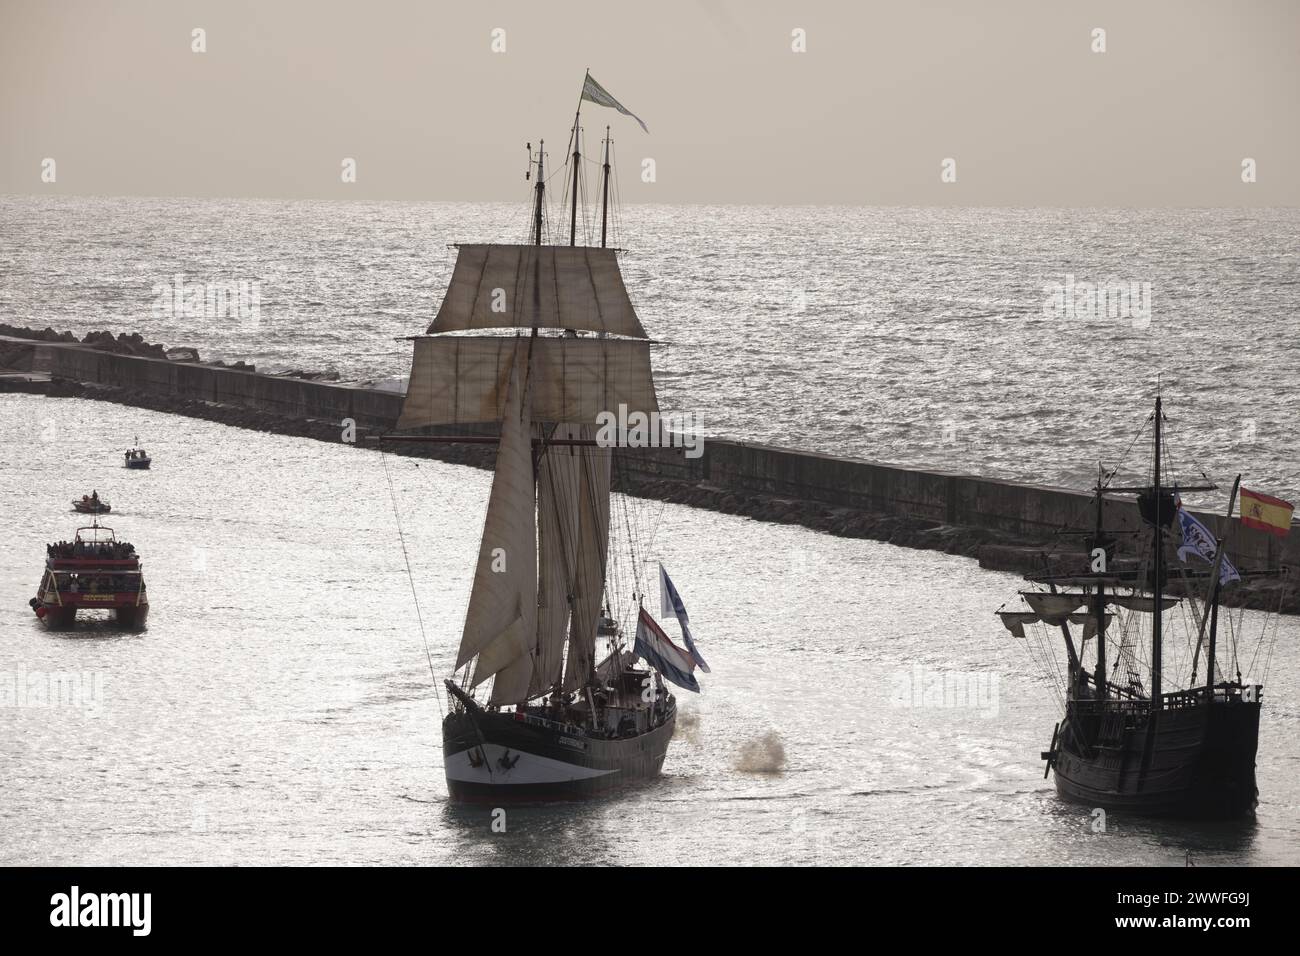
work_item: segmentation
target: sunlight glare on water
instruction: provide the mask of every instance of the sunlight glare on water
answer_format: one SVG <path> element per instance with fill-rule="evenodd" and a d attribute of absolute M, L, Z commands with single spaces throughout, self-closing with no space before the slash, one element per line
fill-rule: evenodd
<path fill-rule="evenodd" d="M 100 691 L 74 706 L 49 707 L 29 697 L 0 706 L 1 864 L 388 863 L 1034 863 L 1181 865 L 1189 849 L 1198 861 L 1297 864 L 1300 811 L 1297 641 L 1300 621 L 1283 618 L 1266 689 L 1259 762 L 1261 804 L 1257 823 L 1192 827 L 1111 816 L 1107 834 L 1092 833 L 1087 809 L 1059 803 L 1039 761 L 1060 711 L 1050 686 L 992 614 L 1019 584 L 1014 576 L 979 570 L 973 561 L 653 502 L 645 510 L 661 516 L 655 543 L 690 610 L 693 629 L 712 668 L 698 696 L 681 691 L 682 723 L 659 781 L 591 804 L 510 809 L 506 834 L 491 833 L 489 810 L 450 807 L 442 774 L 438 701 L 417 622 L 381 456 L 374 451 L 254 432 L 107 403 L 3 394 L 0 398 L 0 669 L 11 678 L 74 672 Z M 388 456 L 435 672 L 448 672 L 460 633 L 490 478 L 482 470 Z M 29 611 L 48 541 L 69 537 L 80 522 L 68 500 L 93 488 L 114 504 L 108 523 L 142 554 L 152 607 L 147 631 L 128 635 L 92 622 L 69 634 L 46 632 Z M 897 688 L 921 672 L 977 673 L 998 690 L 986 707 L 904 707 Z M 121 469 L 120 453 L 137 433 L 156 459 L 148 473 Z M 743 759 L 773 739 L 784 751 L 783 769 Z"/>

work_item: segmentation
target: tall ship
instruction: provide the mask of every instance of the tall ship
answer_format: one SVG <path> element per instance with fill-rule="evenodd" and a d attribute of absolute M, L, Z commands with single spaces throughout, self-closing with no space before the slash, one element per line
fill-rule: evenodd
<path fill-rule="evenodd" d="M 614 249 L 609 246 L 612 141 L 605 130 L 599 245 L 579 243 L 579 193 L 582 188 L 581 103 L 585 100 L 628 112 L 587 75 L 560 178 L 569 194 L 567 244 L 548 242 L 546 152 L 529 146 L 528 178 L 533 178 L 528 241 L 520 244 L 460 244 L 448 289 L 427 334 L 416 337 L 407 393 L 392 441 L 489 442 L 496 444 L 495 466 L 466 616 L 451 678 L 445 679 L 447 710 L 442 725 L 445 776 L 452 801 L 529 802 L 587 797 L 659 774 L 674 732 L 678 704 L 667 683 L 698 691 L 692 671 L 703 663 L 690 638 L 685 609 L 662 568 L 659 591 L 673 594 L 672 607 L 690 651 L 676 645 L 645 607 L 647 563 L 637 546 L 635 503 L 611 492 L 616 447 L 627 445 L 625 431 L 612 434 L 600 423 L 612 414 L 627 422 L 658 412 L 648 337 L 629 298 Z"/>
<path fill-rule="evenodd" d="M 47 545 L 46 563 L 36 594 L 29 602 L 38 619 L 51 628 L 68 628 L 75 624 L 79 612 L 86 610 L 106 610 L 112 612 L 117 624 L 125 628 L 141 628 L 146 622 L 149 606 L 140 557 L 133 545 L 118 538 L 113 530 L 96 522 L 90 526 L 78 528 L 72 541 L 61 541 Z"/>
<path fill-rule="evenodd" d="M 997 612 L 1043 670 L 1054 678 L 1065 710 L 1043 755 L 1061 797 L 1091 806 L 1146 815 L 1229 820 L 1252 815 L 1257 803 L 1256 761 L 1265 676 L 1276 631 L 1276 613 L 1240 610 L 1236 615 L 1221 601 L 1227 590 L 1250 578 L 1286 576 L 1285 567 L 1240 568 L 1228 552 L 1241 527 L 1231 519 L 1241 476 L 1233 484 L 1220 537 L 1182 505 L 1181 494 L 1217 490 L 1215 484 L 1181 485 L 1170 475 L 1162 400 L 1158 396 L 1150 419 L 1152 448 L 1146 481 L 1125 488 L 1112 484 L 1119 470 L 1099 470 L 1088 522 L 1062 533 L 1081 537 L 1085 556 L 1060 562 L 1044 552 L 1041 572 L 1025 576 L 1038 587 L 1021 592 L 1022 609 Z M 1278 517 L 1263 527 L 1284 535 L 1291 525 L 1290 505 L 1271 498 L 1279 504 Z M 1135 496 L 1138 520 L 1119 521 L 1121 497 Z M 1254 501 L 1268 497 L 1243 490 Z M 1279 609 L 1285 587 L 1276 587 Z"/>

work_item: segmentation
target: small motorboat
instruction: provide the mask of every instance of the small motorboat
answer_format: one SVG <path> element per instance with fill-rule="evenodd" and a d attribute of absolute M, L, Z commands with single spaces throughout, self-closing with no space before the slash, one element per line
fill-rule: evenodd
<path fill-rule="evenodd" d="M 72 499 L 72 505 L 74 510 L 80 513 L 93 514 L 106 514 L 111 512 L 111 504 L 105 500 L 100 498 L 95 490 L 90 496 L 83 495 L 80 499 Z"/>
<path fill-rule="evenodd" d="M 139 441 L 137 436 L 133 447 L 124 453 L 124 463 L 126 468 L 133 469 L 149 469 L 151 465 L 151 459 L 146 450 L 139 446 Z"/>

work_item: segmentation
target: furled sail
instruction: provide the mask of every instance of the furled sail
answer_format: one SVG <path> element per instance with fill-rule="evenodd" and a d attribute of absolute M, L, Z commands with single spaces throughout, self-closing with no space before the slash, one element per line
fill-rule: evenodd
<path fill-rule="evenodd" d="M 585 684 L 591 675 L 594 665 L 596 631 L 604 588 L 609 528 L 611 471 L 611 450 L 593 446 L 583 446 L 581 505 L 578 514 L 578 558 L 574 585 L 569 646 L 564 675 L 564 689 L 568 692 Z"/>
<path fill-rule="evenodd" d="M 511 368 L 530 360 L 529 389 L 533 421 L 593 424 L 601 411 L 618 414 L 620 405 L 647 414 L 659 410 L 651 374 L 648 341 L 602 338 L 497 336 L 439 336 L 416 338 L 411 376 L 397 428 L 402 429 L 444 424 L 477 424 L 501 421 L 504 416 Z"/>
<path fill-rule="evenodd" d="M 504 415 L 495 471 L 467 615 L 456 664 L 457 669 L 478 655 L 472 682 L 475 686 L 531 652 L 536 625 L 536 565 L 535 510 L 527 373 L 526 366 L 509 370 L 507 391 L 508 405 Z M 522 681 L 526 691 L 531 664 Z"/>
<path fill-rule="evenodd" d="M 1021 593 L 1034 612 L 1042 617 L 1047 623 L 1058 624 L 1070 614 L 1086 605 L 1091 606 L 1093 595 L 1079 592 L 1061 592 L 1057 593 L 1026 591 Z M 1144 595 L 1107 593 L 1104 597 L 1106 604 L 1138 612 L 1153 613 L 1154 599 Z M 1164 597 L 1161 602 L 1162 609 L 1168 609 L 1178 604 L 1180 599 Z"/>
<path fill-rule="evenodd" d="M 613 249 L 570 246 L 508 245 L 480 245 L 461 244 L 448 290 L 429 332 L 436 333 L 502 328 L 541 328 L 582 330 L 646 339 L 646 334 L 629 299 Z"/>
<path fill-rule="evenodd" d="M 1021 592 L 1025 600 L 1041 619 L 1050 624 L 1060 624 L 1088 601 L 1088 595 L 1077 593 Z"/>
<path fill-rule="evenodd" d="M 1135 595 L 1107 595 L 1107 602 L 1126 609 L 1146 613 L 1153 613 L 1155 601 L 1152 597 L 1133 594 Z M 1161 604 L 1161 609 L 1170 609 L 1179 603 L 1179 599 L 1175 598 L 1162 597 Z"/>
<path fill-rule="evenodd" d="M 1035 612 L 997 612 L 1008 632 L 1023 640 L 1026 636 L 1024 629 L 1025 624 L 1045 623 L 1058 626 L 1066 621 L 1073 624 L 1085 626 L 1082 639 L 1085 642 L 1095 637 L 1098 631 L 1096 615 L 1089 613 L 1067 613 L 1063 615 L 1056 613 L 1042 614 Z M 1108 628 L 1111 623 L 1114 615 L 1107 612 L 1104 619 Z"/>

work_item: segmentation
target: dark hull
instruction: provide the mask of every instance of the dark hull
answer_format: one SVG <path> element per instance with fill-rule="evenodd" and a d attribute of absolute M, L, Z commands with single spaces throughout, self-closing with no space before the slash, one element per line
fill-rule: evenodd
<path fill-rule="evenodd" d="M 1098 710 L 1071 704 L 1063 723 L 1053 765 L 1057 790 L 1062 797 L 1086 805 L 1147 815 L 1203 819 L 1234 819 L 1252 814 L 1257 802 L 1255 767 L 1261 704 L 1238 698 L 1140 714 L 1115 710 Z"/>
<path fill-rule="evenodd" d="M 74 628 L 77 622 L 77 611 L 84 609 L 102 610 L 103 608 L 86 605 L 78 606 L 65 606 L 46 605 L 46 614 L 38 619 L 50 630 L 65 630 Z M 116 625 L 125 629 L 142 629 L 146 624 L 149 606 L 144 604 L 139 606 L 120 606 L 107 608 L 113 611 Z"/>
<path fill-rule="evenodd" d="M 675 708 L 663 723 L 637 736 L 621 738 L 588 737 L 561 728 L 516 720 L 513 714 L 455 711 L 447 715 L 443 722 L 444 760 L 449 795 L 452 801 L 491 804 L 563 801 L 590 798 L 659 775 L 675 726 Z"/>

